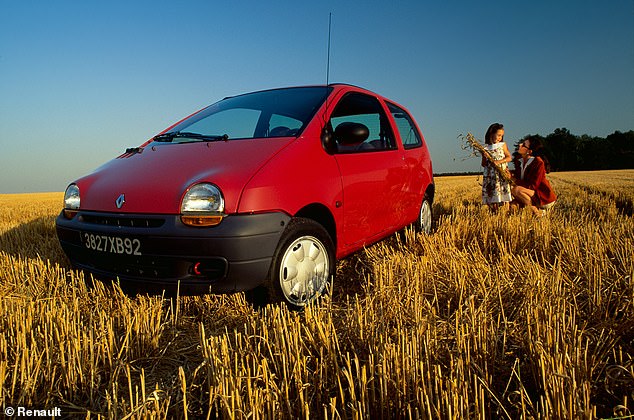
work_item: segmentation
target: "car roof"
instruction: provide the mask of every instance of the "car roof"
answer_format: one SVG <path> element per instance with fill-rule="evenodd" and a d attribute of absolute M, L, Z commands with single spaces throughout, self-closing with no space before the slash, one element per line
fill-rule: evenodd
<path fill-rule="evenodd" d="M 381 96 L 375 92 L 369 90 L 365 88 L 355 85 L 343 83 L 331 83 L 327 85 L 325 84 L 304 85 L 290 86 L 286 86 L 274 88 L 258 90 L 251 91 L 229 96 L 223 98 L 223 100 L 244 95 L 255 93 L 287 89 L 322 87 L 324 88 L 329 87 L 336 88 L 334 87 L 345 88 L 352 88 L 358 90 L 363 91 L 374 94 L 374 95 Z"/>
<path fill-rule="evenodd" d="M 223 100 L 250 94 L 271 91 L 287 89 L 306 88 L 313 88 L 317 87 L 328 88 L 332 88 L 337 91 L 346 90 L 363 93 L 377 97 L 384 101 L 394 104 L 404 110 L 407 109 L 399 103 L 382 95 L 368 89 L 356 85 L 344 83 L 331 83 L 327 85 L 325 84 L 303 85 L 280 87 L 247 92 L 223 98 Z"/>

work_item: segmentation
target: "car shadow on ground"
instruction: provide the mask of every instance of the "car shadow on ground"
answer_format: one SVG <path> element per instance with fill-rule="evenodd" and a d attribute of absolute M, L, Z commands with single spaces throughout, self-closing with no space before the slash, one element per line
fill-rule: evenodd
<path fill-rule="evenodd" d="M 0 251 L 17 258 L 30 259 L 37 259 L 48 260 L 52 263 L 57 264 L 65 268 L 70 268 L 70 262 L 66 257 L 60 245 L 56 235 L 54 218 L 50 217 L 40 217 L 8 230 L 0 234 Z"/>

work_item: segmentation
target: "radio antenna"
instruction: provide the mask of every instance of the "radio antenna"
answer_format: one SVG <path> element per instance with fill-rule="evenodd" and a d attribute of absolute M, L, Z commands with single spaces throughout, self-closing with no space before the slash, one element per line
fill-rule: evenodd
<path fill-rule="evenodd" d="M 329 15 L 328 36 L 327 57 L 327 70 L 326 81 L 326 85 L 329 85 L 329 81 L 330 61 L 331 37 L 331 28 L 332 16 L 332 12 L 330 12 Z"/>
<path fill-rule="evenodd" d="M 322 129 L 321 136 L 321 141 L 323 146 L 327 153 L 331 154 L 333 153 L 332 146 L 332 128 L 330 123 L 328 120 L 328 110 L 329 100 L 328 95 L 324 98 L 325 102 L 325 109 L 323 115 L 323 121 L 324 125 Z M 332 12 L 329 13 L 328 37 L 327 58 L 326 81 L 326 86 L 325 91 L 329 93 L 329 89 L 328 87 L 329 83 L 330 61 L 331 32 Z"/>

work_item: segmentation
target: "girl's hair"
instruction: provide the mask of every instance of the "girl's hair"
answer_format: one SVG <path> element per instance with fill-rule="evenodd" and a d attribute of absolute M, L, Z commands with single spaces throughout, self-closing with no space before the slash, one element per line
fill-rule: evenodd
<path fill-rule="evenodd" d="M 535 136 L 529 136 L 524 137 L 524 141 L 529 140 L 531 155 L 535 157 L 540 157 L 544 163 L 545 167 L 546 173 L 550 173 L 551 167 L 549 160 L 546 155 L 546 151 L 542 141 L 539 137 Z"/>
<path fill-rule="evenodd" d="M 485 143 L 489 145 L 493 144 L 493 138 L 496 132 L 499 130 L 504 128 L 503 124 L 498 123 L 494 123 L 489 126 L 489 127 L 486 133 L 485 138 Z"/>

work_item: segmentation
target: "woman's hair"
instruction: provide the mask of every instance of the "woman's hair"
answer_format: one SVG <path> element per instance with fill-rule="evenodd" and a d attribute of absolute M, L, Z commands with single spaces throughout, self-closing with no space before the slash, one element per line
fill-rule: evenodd
<path fill-rule="evenodd" d="M 535 157 L 540 157 L 544 163 L 545 167 L 546 173 L 549 173 L 551 169 L 550 163 L 546 155 L 545 150 L 543 143 L 539 137 L 535 136 L 529 136 L 524 137 L 524 141 L 528 139 L 530 145 L 529 150 L 531 150 L 531 155 Z"/>
<path fill-rule="evenodd" d="M 489 145 L 493 144 L 493 138 L 496 132 L 499 130 L 504 128 L 503 124 L 498 123 L 494 123 L 489 126 L 489 127 L 485 135 L 485 143 Z"/>

